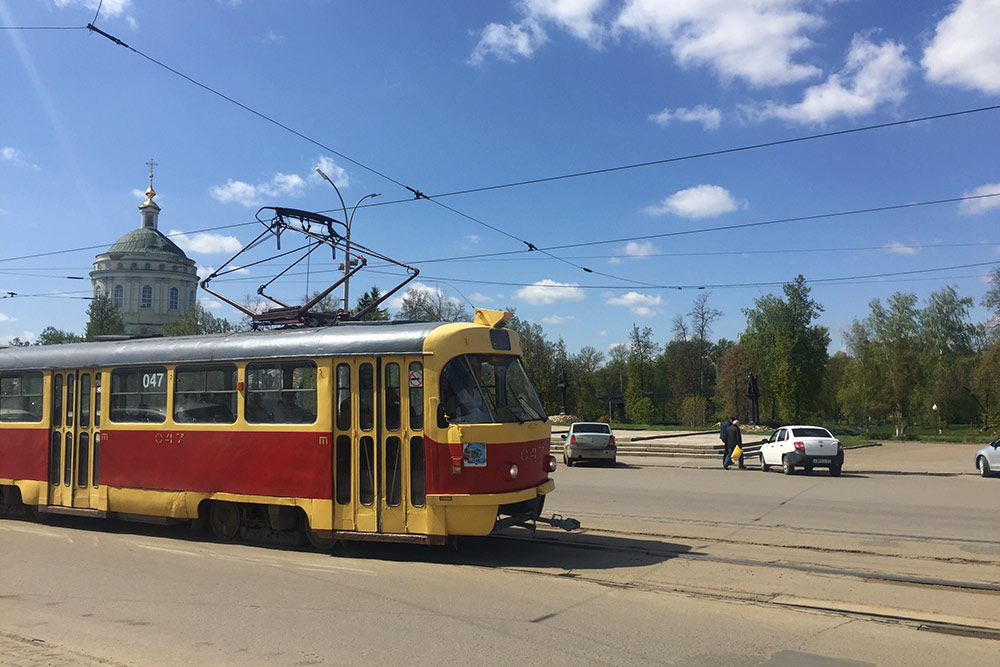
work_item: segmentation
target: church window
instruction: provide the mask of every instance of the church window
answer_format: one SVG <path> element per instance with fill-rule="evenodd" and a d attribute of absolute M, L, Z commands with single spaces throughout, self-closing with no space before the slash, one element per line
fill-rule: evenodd
<path fill-rule="evenodd" d="M 124 266 L 122 262 L 118 262 L 117 267 L 119 270 L 123 269 Z"/>
<path fill-rule="evenodd" d="M 147 270 L 151 269 L 151 265 L 150 263 L 146 263 L 144 268 Z"/>
<path fill-rule="evenodd" d="M 102 289 L 100 285 L 96 285 L 95 288 L 95 297 L 100 298 L 102 294 Z"/>
<path fill-rule="evenodd" d="M 153 291 L 151 286 L 147 285 L 142 287 L 141 296 L 141 301 L 140 308 L 151 308 L 152 304 L 152 299 Z"/>
<path fill-rule="evenodd" d="M 188 308 L 193 308 L 195 305 L 195 295 L 194 290 L 190 290 L 189 293 L 188 304 Z"/>
<path fill-rule="evenodd" d="M 151 211 L 145 211 L 142 216 L 143 220 L 143 228 L 155 228 L 154 216 Z"/>
<path fill-rule="evenodd" d="M 122 308 L 124 304 L 124 291 L 123 286 L 119 284 L 114 286 L 113 291 L 113 303 L 116 308 Z"/>
<path fill-rule="evenodd" d="M 159 270 L 165 270 L 165 264 L 161 264 L 163 263 L 159 264 Z"/>
<path fill-rule="evenodd" d="M 179 305 L 179 290 L 175 287 L 170 289 L 169 294 L 169 310 L 177 310 Z"/>
<path fill-rule="evenodd" d="M 130 268 L 134 270 L 138 268 L 138 264 L 136 262 L 132 262 Z"/>
<path fill-rule="evenodd" d="M 174 265 L 173 267 L 172 265 L 172 271 L 176 272 L 178 270 L 178 266 Z"/>

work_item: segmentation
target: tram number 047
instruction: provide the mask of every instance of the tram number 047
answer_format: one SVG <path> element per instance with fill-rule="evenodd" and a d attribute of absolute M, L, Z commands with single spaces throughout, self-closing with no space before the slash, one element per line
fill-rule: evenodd
<path fill-rule="evenodd" d="M 526 461 L 530 459 L 533 460 L 537 460 L 542 453 L 540 447 L 532 447 L 530 448 L 523 448 L 521 452 L 521 457 L 522 461 Z"/>
<path fill-rule="evenodd" d="M 160 388 L 164 387 L 165 373 L 161 372 L 156 372 L 154 373 L 146 373 L 142 375 L 142 385 L 143 389 Z"/>

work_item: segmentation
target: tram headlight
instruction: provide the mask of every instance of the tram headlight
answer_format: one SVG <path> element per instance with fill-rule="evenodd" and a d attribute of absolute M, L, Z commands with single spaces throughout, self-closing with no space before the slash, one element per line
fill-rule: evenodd
<path fill-rule="evenodd" d="M 509 467 L 507 473 L 509 480 L 516 480 L 519 472 L 517 464 L 512 463 Z"/>
<path fill-rule="evenodd" d="M 549 455 L 548 460 L 548 472 L 555 472 L 557 464 L 556 461 L 556 457 L 552 455 Z"/>

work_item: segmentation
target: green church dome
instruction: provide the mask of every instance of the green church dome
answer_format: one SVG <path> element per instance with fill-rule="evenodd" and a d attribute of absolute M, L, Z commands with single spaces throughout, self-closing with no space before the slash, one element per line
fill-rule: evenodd
<path fill-rule="evenodd" d="M 108 249 L 108 254 L 143 253 L 161 253 L 172 254 L 186 259 L 185 253 L 172 241 L 156 229 L 144 228 L 131 231 L 122 237 Z"/>

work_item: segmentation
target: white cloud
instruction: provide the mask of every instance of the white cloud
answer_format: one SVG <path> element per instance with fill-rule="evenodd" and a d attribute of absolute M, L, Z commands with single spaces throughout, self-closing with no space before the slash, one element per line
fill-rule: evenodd
<path fill-rule="evenodd" d="M 986 197 L 978 199 L 964 201 L 960 203 L 959 208 L 960 212 L 969 215 L 981 214 L 991 210 L 1000 208 L 1000 196 L 996 197 Z M 1000 193 L 1000 183 L 994 183 L 981 185 L 970 192 L 963 193 L 965 197 L 980 196 Z"/>
<path fill-rule="evenodd" d="M 30 343 L 35 341 L 37 337 L 37 333 L 26 330 L 18 334 L 11 334 L 0 338 L 0 344 L 7 345 L 11 342 L 13 338 L 19 338 L 21 341 Z"/>
<path fill-rule="evenodd" d="M 14 321 L 14 318 L 11 317 L 3 313 L 0 313 L 0 322 L 5 322 Z"/>
<path fill-rule="evenodd" d="M 816 76 L 821 72 L 815 66 L 794 62 L 793 56 L 813 45 L 806 33 L 821 26 L 823 19 L 800 8 L 811 3 L 806 0 L 670 0 L 628 0 L 615 25 L 622 30 L 634 33 L 651 42 L 669 49 L 677 63 L 683 67 L 710 66 L 723 81 L 740 78 L 755 86 L 772 86 L 797 82 Z"/>
<path fill-rule="evenodd" d="M 619 297 L 608 297 L 606 302 L 610 305 L 621 306 L 629 308 L 634 315 L 642 317 L 648 317 L 656 315 L 662 312 L 659 307 L 663 302 L 662 297 L 657 295 L 648 295 L 635 292 L 631 292 Z"/>
<path fill-rule="evenodd" d="M 905 245 L 898 241 L 894 241 L 883 246 L 886 251 L 893 253 L 907 255 L 916 255 L 919 249 Z"/>
<path fill-rule="evenodd" d="M 641 243 L 631 241 L 626 244 L 624 251 L 626 255 L 633 257 L 646 257 L 659 252 L 659 248 L 658 248 L 648 241 Z"/>
<path fill-rule="evenodd" d="M 192 235 L 188 235 L 176 230 L 170 230 L 168 236 L 185 251 L 202 254 L 225 253 L 233 254 L 242 249 L 242 244 L 234 237 L 211 233 L 196 233 Z"/>
<path fill-rule="evenodd" d="M 715 185 L 703 184 L 677 192 L 663 200 L 659 205 L 646 207 L 646 212 L 651 215 L 660 215 L 671 214 L 691 219 L 697 219 L 715 217 L 727 213 L 747 208 L 747 201 L 737 201 L 725 188 Z"/>
<path fill-rule="evenodd" d="M 583 301 L 585 297 L 584 291 L 576 284 L 559 283 L 549 279 L 545 279 L 516 291 L 515 296 L 533 305 L 546 305 L 555 303 Z"/>
<path fill-rule="evenodd" d="M 577 319 L 577 317 L 572 315 L 567 316 L 551 316 L 542 318 L 542 322 L 546 324 L 558 325 L 566 322 L 573 321 Z"/>
<path fill-rule="evenodd" d="M 526 20 L 519 23 L 509 23 L 505 25 L 491 23 L 482 30 L 479 41 L 467 61 L 468 64 L 477 66 L 482 64 L 487 56 L 493 56 L 503 61 L 513 62 L 516 57 L 530 58 L 537 49 L 547 41 L 547 36 L 541 26 L 533 20 Z"/>
<path fill-rule="evenodd" d="M 347 188 L 350 184 L 350 179 L 348 173 L 331 158 L 324 156 L 320 156 L 310 173 L 310 181 L 317 183 L 324 182 L 316 171 L 317 168 L 323 171 L 334 183 L 339 188 Z"/>
<path fill-rule="evenodd" d="M 478 292 L 474 292 L 469 295 L 470 300 L 474 303 L 492 303 L 496 300 L 494 298 L 483 294 Z"/>
<path fill-rule="evenodd" d="M 606 330 L 602 330 L 599 332 L 599 336 L 607 336 L 609 332 Z"/>
<path fill-rule="evenodd" d="M 877 45 L 866 35 L 854 35 L 843 70 L 833 74 L 823 83 L 807 88 L 801 102 L 789 106 L 770 102 L 758 111 L 746 106 L 740 107 L 754 119 L 777 118 L 800 124 L 823 123 L 841 116 L 852 118 L 868 113 L 884 103 L 898 104 L 906 97 L 906 91 L 903 84 L 913 66 L 904 55 L 905 46 L 890 40 Z"/>
<path fill-rule="evenodd" d="M 954 5 L 954 11 L 942 20 L 937 26 L 934 38 L 924 52 L 922 64 L 928 80 L 936 83 L 974 89 L 993 94 L 1000 93 L 1000 42 L 997 38 L 997 27 L 1000 23 L 1000 3 L 996 0 L 962 0 Z"/>
<path fill-rule="evenodd" d="M 721 121 L 721 111 L 716 108 L 709 107 L 705 105 L 700 105 L 690 109 L 681 107 L 674 110 L 665 109 L 656 114 L 649 115 L 649 119 L 657 125 L 666 126 L 673 120 L 684 122 L 700 122 L 704 129 L 716 129 L 720 127 Z"/>
<path fill-rule="evenodd" d="M 622 261 L 621 257 L 613 256 L 608 259 L 609 264 L 620 264 L 623 262 Z"/>
<path fill-rule="evenodd" d="M 305 187 L 305 179 L 295 174 L 286 174 L 278 172 L 269 181 L 255 185 L 229 179 L 224 185 L 210 187 L 210 195 L 221 203 L 237 203 L 247 207 L 254 207 L 262 205 L 266 199 L 284 196 L 296 196 L 301 195 Z"/>
<path fill-rule="evenodd" d="M 118 16 L 124 13 L 131 5 L 131 0 L 100 0 L 54 0 L 56 7 L 82 7 L 87 9 L 96 11 L 99 6 L 102 14 L 106 13 L 112 16 Z"/>
<path fill-rule="evenodd" d="M 0 161 L 8 162 L 16 166 L 30 168 L 28 169 L 39 170 L 38 166 L 30 161 L 20 149 L 8 146 L 0 148 Z"/>
<path fill-rule="evenodd" d="M 207 310 L 217 310 L 222 308 L 222 303 L 216 299 L 206 298 L 200 298 L 199 301 L 200 305 Z"/>

